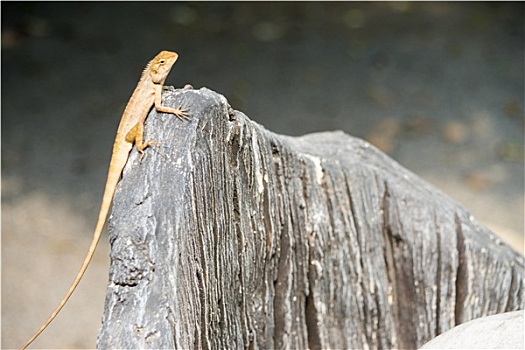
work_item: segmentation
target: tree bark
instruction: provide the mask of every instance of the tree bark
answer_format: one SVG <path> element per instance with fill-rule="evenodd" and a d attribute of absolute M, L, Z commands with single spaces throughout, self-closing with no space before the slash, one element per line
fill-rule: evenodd
<path fill-rule="evenodd" d="M 146 139 L 158 140 L 156 147 L 147 150 L 141 162 L 137 150 L 133 151 L 116 194 L 109 230 L 112 247 L 110 277 L 102 326 L 98 339 L 98 348 L 270 349 L 383 348 L 415 348 L 456 325 L 478 317 L 524 308 L 524 258 L 478 222 L 462 207 L 369 144 L 340 132 L 317 133 L 295 138 L 274 134 L 231 108 L 223 96 L 205 88 L 198 90 L 170 90 L 164 96 L 162 104 L 189 109 L 192 122 L 183 122 L 171 115 L 151 111 L 146 124 Z"/>

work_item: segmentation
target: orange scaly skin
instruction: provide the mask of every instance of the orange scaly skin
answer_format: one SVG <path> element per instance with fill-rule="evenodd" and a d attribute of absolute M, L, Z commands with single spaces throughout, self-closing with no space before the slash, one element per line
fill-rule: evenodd
<path fill-rule="evenodd" d="M 177 53 L 166 51 L 162 51 L 147 65 L 125 109 L 120 122 L 115 139 L 106 183 L 97 224 L 90 247 L 78 274 L 65 296 L 48 319 L 40 328 L 20 349 L 24 349 L 33 342 L 52 321 L 61 310 L 71 296 L 84 274 L 92 258 L 104 227 L 117 185 L 134 143 L 141 153 L 149 146 L 153 145 L 154 141 L 143 142 L 143 125 L 148 114 L 153 105 L 158 112 L 173 114 L 181 120 L 190 120 L 185 110 L 161 106 L 161 94 L 165 80 L 178 57 Z"/>

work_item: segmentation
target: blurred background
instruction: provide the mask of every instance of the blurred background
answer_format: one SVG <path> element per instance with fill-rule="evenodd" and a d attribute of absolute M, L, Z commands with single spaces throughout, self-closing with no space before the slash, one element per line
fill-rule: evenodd
<path fill-rule="evenodd" d="M 524 185 L 524 3 L 390 2 L 221 3 L 181 2 L 2 2 L 2 151 L 2 348 L 17 348 L 43 323 L 70 285 L 86 253 L 96 221 L 114 137 L 120 117 L 146 63 L 161 50 L 174 50 L 181 55 L 167 80 L 166 85 L 207 87 L 224 95 L 233 107 L 273 132 L 289 135 L 301 135 L 312 132 L 338 130 L 367 140 L 466 207 L 478 219 L 516 249 L 523 253 Z M 102 314 L 109 263 L 109 248 L 105 232 L 95 259 L 69 304 L 45 333 L 33 345 L 38 348 L 94 348 Z"/>

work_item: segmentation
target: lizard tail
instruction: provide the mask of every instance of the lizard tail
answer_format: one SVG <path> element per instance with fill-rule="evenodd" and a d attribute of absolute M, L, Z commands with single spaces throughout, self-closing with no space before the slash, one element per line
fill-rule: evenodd
<path fill-rule="evenodd" d="M 103 226 L 104 226 L 105 220 L 98 223 L 90 246 L 88 252 L 82 265 L 75 279 L 67 293 L 53 312 L 49 317 L 44 323 L 26 343 L 19 349 L 21 350 L 26 349 L 47 327 L 51 323 L 67 302 L 73 293 L 87 269 L 88 266 L 94 254 L 95 250 L 100 238 Z"/>
<path fill-rule="evenodd" d="M 51 323 L 67 302 L 80 282 L 93 256 L 101 235 L 105 223 L 107 218 L 114 194 L 123 169 L 126 163 L 129 152 L 131 148 L 131 143 L 122 145 L 120 142 L 115 142 L 112 157 L 110 164 L 106 183 L 101 206 L 97 223 L 88 252 L 77 275 L 66 294 L 54 311 L 40 328 L 36 332 L 19 350 L 25 350 L 47 327 Z"/>
<path fill-rule="evenodd" d="M 97 224 L 93 236 L 88 252 L 78 273 L 68 291 L 54 311 L 38 330 L 34 334 L 19 350 L 23 350 L 27 348 L 47 327 L 51 323 L 67 302 L 75 290 L 87 269 L 88 266 L 93 256 L 100 238 L 109 210 L 118 180 L 120 176 L 120 172 L 114 172 L 110 171 L 108 177 Z"/>

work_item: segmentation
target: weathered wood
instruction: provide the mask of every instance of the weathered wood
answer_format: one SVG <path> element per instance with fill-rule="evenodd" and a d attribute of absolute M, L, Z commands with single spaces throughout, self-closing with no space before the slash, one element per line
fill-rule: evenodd
<path fill-rule="evenodd" d="M 321 133 L 295 138 L 271 133 L 229 106 L 225 98 L 207 89 L 168 92 L 163 102 L 178 108 L 180 102 L 191 111 L 193 121 L 187 124 L 167 115 L 151 112 L 146 125 L 147 138 L 159 140 L 158 150 L 149 149 L 141 163 L 135 150 L 127 166 L 115 197 L 113 216 L 110 221 L 111 261 L 110 278 L 103 321 L 98 340 L 98 348 L 189 348 L 222 349 L 247 348 L 415 348 L 457 324 L 482 316 L 524 308 L 524 258 L 478 222 L 462 207 L 367 143 L 340 132 Z"/>

